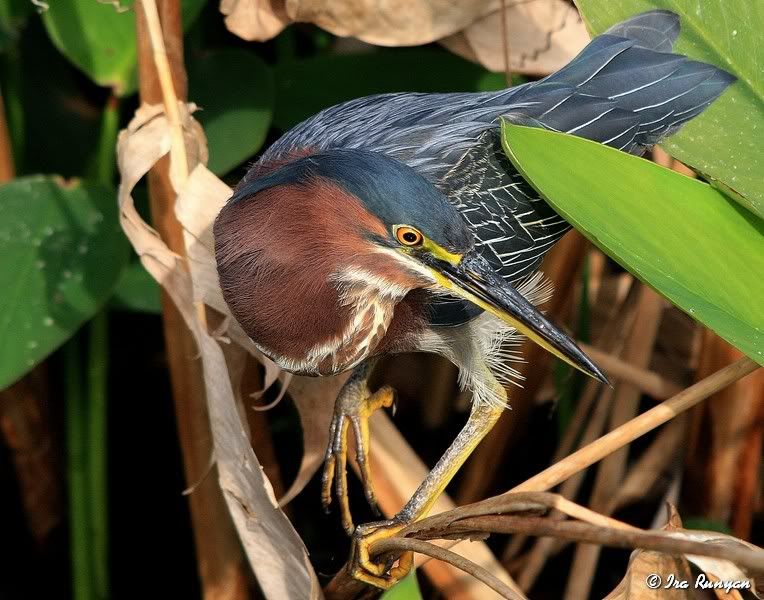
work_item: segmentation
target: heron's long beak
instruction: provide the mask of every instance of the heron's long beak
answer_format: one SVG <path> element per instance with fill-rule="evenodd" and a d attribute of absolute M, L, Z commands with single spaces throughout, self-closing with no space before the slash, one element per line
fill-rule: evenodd
<path fill-rule="evenodd" d="M 544 316 L 510 284 L 503 279 L 476 250 L 465 255 L 457 264 L 436 260 L 426 260 L 440 285 L 496 316 L 556 356 L 585 373 L 607 384 L 607 379 L 591 359 L 576 345 L 574 341 Z"/>

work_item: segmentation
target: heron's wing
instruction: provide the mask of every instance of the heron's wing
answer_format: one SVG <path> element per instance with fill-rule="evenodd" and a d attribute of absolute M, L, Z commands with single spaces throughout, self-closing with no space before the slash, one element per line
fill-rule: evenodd
<path fill-rule="evenodd" d="M 498 134 L 490 130 L 484 132 L 475 144 L 452 169 L 443 180 L 444 190 L 455 203 L 464 217 L 471 225 L 483 254 L 504 278 L 514 281 L 534 271 L 546 251 L 569 229 L 569 225 L 545 202 L 514 168 L 504 154 Z"/>
<path fill-rule="evenodd" d="M 677 15 L 668 11 L 650 11 L 620 24 L 593 40 L 568 66 L 542 80 L 498 92 L 443 94 L 398 93 L 366 97 L 328 108 L 285 134 L 262 157 L 261 164 L 282 160 L 291 153 L 336 148 L 362 148 L 384 153 L 414 168 L 440 188 L 456 203 L 473 227 L 487 257 L 509 280 L 533 271 L 544 254 L 568 227 L 514 170 L 498 144 L 499 121 L 502 117 L 588 138 L 637 155 L 702 112 L 736 79 L 717 67 L 669 53 L 680 29 Z M 257 164 L 244 180 L 257 176 Z"/>

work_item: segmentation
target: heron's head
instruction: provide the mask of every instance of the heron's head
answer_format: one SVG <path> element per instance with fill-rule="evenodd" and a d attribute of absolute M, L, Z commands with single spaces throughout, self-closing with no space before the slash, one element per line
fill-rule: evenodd
<path fill-rule="evenodd" d="M 367 302 L 366 293 L 396 303 L 413 290 L 426 289 L 433 293 L 459 296 L 500 318 L 560 358 L 588 374 L 603 380 L 601 372 L 567 335 L 549 321 L 509 283 L 496 273 L 476 247 L 474 234 L 461 214 L 433 184 L 405 164 L 381 154 L 359 150 L 330 150 L 299 158 L 241 185 L 216 219 L 214 232 L 219 276 L 224 295 L 235 316 L 255 341 L 289 325 L 295 315 L 323 315 L 323 324 L 295 325 L 284 336 L 312 336 L 311 343 L 327 345 L 324 339 L 341 337 L 345 321 L 358 312 L 350 305 Z M 347 312 L 344 319 L 334 319 L 339 305 Z M 267 300 L 278 289 L 279 301 Z"/>

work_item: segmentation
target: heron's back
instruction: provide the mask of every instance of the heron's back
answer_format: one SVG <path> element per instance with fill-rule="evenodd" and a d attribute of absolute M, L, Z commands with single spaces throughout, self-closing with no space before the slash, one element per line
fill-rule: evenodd
<path fill-rule="evenodd" d="M 414 168 L 447 194 L 471 225 L 485 256 L 506 279 L 515 280 L 534 272 L 546 251 L 568 230 L 569 225 L 546 204 L 508 162 L 499 143 L 499 119 L 503 117 L 526 124 L 578 135 L 638 155 L 706 109 L 736 78 L 720 68 L 670 52 L 679 32 L 679 16 L 661 10 L 644 13 L 616 26 L 594 40 L 563 69 L 541 80 L 497 92 L 436 94 L 408 93 L 383 94 L 356 99 L 324 110 L 290 130 L 268 150 L 242 181 L 252 181 L 265 164 L 282 161 L 291 154 L 330 148 L 361 148 L 386 154 Z M 433 316 L 434 322 L 452 324 L 474 316 L 475 310 L 465 303 L 451 303 Z"/>

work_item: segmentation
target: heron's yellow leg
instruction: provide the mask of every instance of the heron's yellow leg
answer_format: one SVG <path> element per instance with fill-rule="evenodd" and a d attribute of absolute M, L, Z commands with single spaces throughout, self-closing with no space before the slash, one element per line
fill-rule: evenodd
<path fill-rule="evenodd" d="M 388 385 L 373 393 L 368 390 L 367 379 L 372 369 L 373 364 L 363 364 L 356 369 L 343 387 L 336 401 L 334 414 L 330 430 L 330 437 L 326 453 L 322 484 L 322 503 L 327 510 L 331 502 L 333 483 L 340 508 L 343 526 L 349 535 L 353 533 L 354 527 L 349 506 L 347 487 L 347 468 L 348 434 L 352 427 L 356 450 L 356 460 L 367 500 L 374 510 L 377 510 L 368 457 L 369 439 L 368 419 L 376 409 L 391 406 L 394 400 L 394 391 Z"/>
<path fill-rule="evenodd" d="M 350 562 L 350 572 L 355 578 L 384 589 L 388 588 L 408 573 L 413 563 L 413 554 L 405 553 L 398 558 L 397 565 L 391 568 L 389 562 L 382 563 L 374 561 L 370 554 L 371 547 L 375 541 L 396 535 L 405 525 L 425 517 L 453 477 L 479 443 L 492 428 L 503 411 L 502 407 L 478 401 L 473 406 L 469 419 L 459 434 L 401 511 L 391 520 L 359 526 L 354 534 Z M 500 392 L 501 397 L 506 398 L 506 393 L 501 387 Z M 491 382 L 500 387 L 491 375 Z"/>

